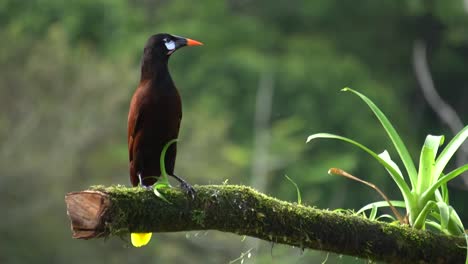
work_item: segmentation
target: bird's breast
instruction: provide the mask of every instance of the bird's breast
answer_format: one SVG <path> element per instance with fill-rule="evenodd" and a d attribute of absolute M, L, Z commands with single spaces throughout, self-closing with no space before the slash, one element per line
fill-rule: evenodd
<path fill-rule="evenodd" d="M 145 117 L 145 121 L 143 125 L 143 130 L 145 130 L 145 134 L 150 137 L 154 137 L 156 136 L 162 138 L 168 138 L 172 139 L 177 137 L 179 131 L 179 127 L 181 119 L 182 111 L 180 100 L 177 94 L 162 94 L 155 97 L 151 100 L 146 108 L 146 113 L 142 113 Z"/>

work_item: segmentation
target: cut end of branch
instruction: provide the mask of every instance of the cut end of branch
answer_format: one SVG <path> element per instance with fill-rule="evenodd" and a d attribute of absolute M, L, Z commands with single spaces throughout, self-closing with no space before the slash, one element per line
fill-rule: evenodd
<path fill-rule="evenodd" d="M 71 228 L 73 232 L 73 238 L 87 239 L 99 236 L 99 234 L 104 228 L 104 223 L 101 216 L 103 215 L 109 206 L 110 202 L 106 194 L 98 191 L 85 191 L 81 192 L 75 192 L 69 193 L 64 197 L 67 205 L 67 215 L 69 216 L 71 223 Z"/>

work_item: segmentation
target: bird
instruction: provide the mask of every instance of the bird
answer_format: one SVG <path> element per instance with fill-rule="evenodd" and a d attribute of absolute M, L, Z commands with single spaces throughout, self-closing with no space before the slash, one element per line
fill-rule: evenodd
<path fill-rule="evenodd" d="M 130 104 L 128 116 L 128 134 L 127 134 L 129 158 L 130 181 L 133 186 L 140 186 L 150 189 L 157 181 L 163 172 L 160 163 L 163 148 L 178 137 L 182 115 L 182 109 L 181 98 L 168 69 L 168 62 L 171 55 L 177 50 L 186 46 L 198 46 L 203 45 L 201 42 L 191 39 L 165 33 L 151 35 L 144 48 L 141 63 L 141 71 L 140 82 L 133 95 Z M 174 174 L 174 170 L 177 151 L 177 147 L 175 143 L 167 149 L 164 159 L 165 172 L 179 181 L 182 189 L 194 199 L 195 193 L 193 187 L 180 177 Z M 131 241 L 134 247 L 140 247 L 149 243 L 152 233 L 135 233 L 131 232 Z"/>
<path fill-rule="evenodd" d="M 164 33 L 160 33 L 150 36 L 144 48 L 141 63 L 141 75 L 139 84 L 132 97 L 130 104 L 128 116 L 128 143 L 130 180 L 132 185 L 149 188 L 156 183 L 161 174 L 160 161 L 161 153 L 165 145 L 170 141 L 178 138 L 182 114 L 182 104 L 180 95 L 169 72 L 168 63 L 170 56 L 179 49 L 186 46 L 200 46 L 204 44 L 192 39 Z M 164 162 L 167 174 L 175 178 L 180 184 L 181 188 L 193 198 L 195 194 L 193 187 L 174 173 L 177 150 L 176 142 L 167 149 Z"/>

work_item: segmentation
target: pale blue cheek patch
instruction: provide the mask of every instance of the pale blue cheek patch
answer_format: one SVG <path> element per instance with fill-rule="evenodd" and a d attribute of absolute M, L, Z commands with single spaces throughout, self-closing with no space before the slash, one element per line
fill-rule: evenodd
<path fill-rule="evenodd" d="M 168 41 L 170 42 L 166 42 L 165 45 L 169 52 L 170 51 L 171 51 L 175 49 L 175 42 L 173 41 Z"/>

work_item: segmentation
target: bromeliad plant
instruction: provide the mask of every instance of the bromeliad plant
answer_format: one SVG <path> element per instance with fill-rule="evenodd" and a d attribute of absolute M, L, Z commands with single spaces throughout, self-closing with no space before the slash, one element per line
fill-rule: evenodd
<path fill-rule="evenodd" d="M 421 150 L 418 172 L 406 147 L 395 129 L 384 114 L 372 101 L 362 94 L 349 88 L 345 88 L 341 91 L 348 91 L 360 97 L 370 108 L 383 126 L 394 146 L 404 166 L 410 185 L 406 181 L 404 175 L 398 166 L 391 158 L 386 150 L 379 155 L 365 146 L 351 139 L 333 134 L 321 133 L 311 135 L 307 138 L 307 142 L 317 138 L 325 138 L 342 140 L 358 147 L 369 154 L 382 164 L 398 187 L 403 197 L 403 201 L 385 201 L 370 203 L 357 212 L 360 213 L 370 209 L 375 219 L 377 208 L 389 206 L 393 206 L 406 208 L 406 220 L 411 227 L 418 229 L 424 229 L 430 226 L 446 234 L 455 235 L 462 235 L 465 231 L 462 223 L 457 213 L 449 203 L 449 197 L 446 183 L 468 170 L 468 163 L 446 174 L 442 173 L 446 166 L 455 153 L 468 137 L 468 126 L 464 127 L 447 145 L 437 157 L 437 153 L 444 140 L 443 136 L 428 135 Z M 330 173 L 343 175 L 349 178 L 355 177 L 339 169 L 331 169 Z M 361 180 L 368 185 L 373 185 Z"/>

